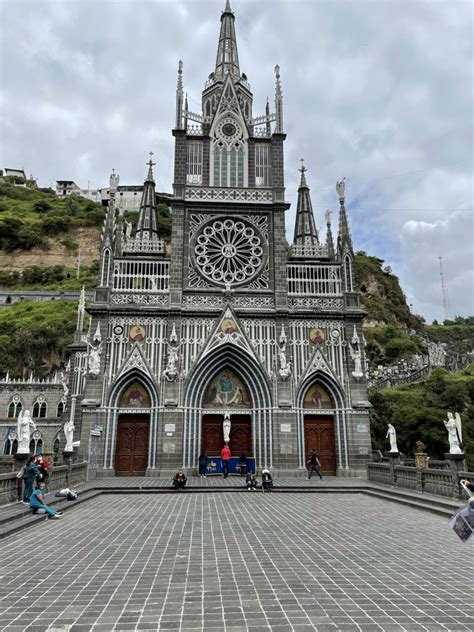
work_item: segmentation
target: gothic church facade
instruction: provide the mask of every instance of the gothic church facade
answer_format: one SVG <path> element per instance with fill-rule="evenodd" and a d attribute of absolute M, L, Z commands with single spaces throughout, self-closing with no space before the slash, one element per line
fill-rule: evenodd
<path fill-rule="evenodd" d="M 91 476 L 130 475 L 166 475 L 181 467 L 192 471 L 202 450 L 209 456 L 211 473 L 223 446 L 223 417 L 231 418 L 230 447 L 234 455 L 245 453 L 259 469 L 267 465 L 278 472 L 303 472 L 310 451 L 316 447 L 326 475 L 355 475 L 364 473 L 371 446 L 368 414 L 364 344 L 361 325 L 364 314 L 354 289 L 352 244 L 346 215 L 344 181 L 338 182 L 339 230 L 334 246 L 329 214 L 324 244 L 317 232 L 305 170 L 302 165 L 293 242 L 289 248 L 285 236 L 285 214 L 290 205 L 285 199 L 283 146 L 285 138 L 280 70 L 275 67 L 275 98 L 273 108 L 267 103 L 263 113 L 255 113 L 250 83 L 240 68 L 235 30 L 235 18 L 228 1 L 221 17 L 215 68 L 204 84 L 201 113 L 189 112 L 183 85 L 183 66 L 179 64 L 176 98 L 173 216 L 170 257 L 161 236 L 157 217 L 153 163 L 150 158 L 136 231 L 117 222 L 112 178 L 111 199 L 102 234 L 100 277 L 94 301 L 87 309 L 91 319 L 88 334 L 83 334 L 84 302 L 79 305 L 77 334 L 71 349 L 71 366 L 66 416 L 75 422 L 75 439 L 80 439 L 78 458 L 88 459 Z"/>

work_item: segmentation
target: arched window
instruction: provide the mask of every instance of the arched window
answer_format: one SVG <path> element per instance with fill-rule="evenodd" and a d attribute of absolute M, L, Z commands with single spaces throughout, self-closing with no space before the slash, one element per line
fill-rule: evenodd
<path fill-rule="evenodd" d="M 4 449 L 3 454 L 6 455 L 10 455 L 11 453 L 12 446 L 12 442 L 7 436 L 7 438 L 4 444 Z"/>
<path fill-rule="evenodd" d="M 54 466 L 59 464 L 60 456 L 60 446 L 61 442 L 60 440 L 61 430 L 56 436 L 53 442 L 53 462 Z"/>
<path fill-rule="evenodd" d="M 214 177 L 213 182 L 214 186 L 223 187 L 243 187 L 245 179 L 244 177 L 245 159 L 244 149 L 239 142 L 229 147 L 222 143 L 218 143 L 214 145 L 214 153 L 213 157 L 214 161 L 213 174 Z"/>
<path fill-rule="evenodd" d="M 345 287 L 345 291 L 350 292 L 354 291 L 353 290 L 352 267 L 351 257 L 348 255 L 344 255 L 344 269 Z"/>
<path fill-rule="evenodd" d="M 37 400 L 34 404 L 32 417 L 35 418 L 46 418 L 47 408 L 45 401 Z"/>
<path fill-rule="evenodd" d="M 57 407 L 57 416 L 58 418 L 62 416 L 64 412 L 64 403 L 61 401 L 60 401 Z"/>
<path fill-rule="evenodd" d="M 29 448 L 31 454 L 42 454 L 43 450 L 43 441 L 41 433 L 39 431 L 35 431 L 32 436 L 30 441 Z"/>
<path fill-rule="evenodd" d="M 109 285 L 110 275 L 110 249 L 106 248 L 103 253 L 103 258 L 102 273 L 101 284 L 104 288 Z"/>
<path fill-rule="evenodd" d="M 18 397 L 16 395 L 10 403 L 8 409 L 8 418 L 11 419 L 16 419 L 21 411 L 22 409 L 22 404 Z"/>

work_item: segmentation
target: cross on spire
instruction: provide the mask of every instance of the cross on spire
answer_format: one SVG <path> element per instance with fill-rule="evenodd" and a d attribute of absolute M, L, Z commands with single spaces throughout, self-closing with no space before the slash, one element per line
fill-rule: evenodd
<path fill-rule="evenodd" d="M 305 177 L 305 173 L 307 170 L 304 163 L 304 158 L 300 159 L 301 165 L 298 170 L 299 170 L 301 174 L 300 187 L 307 187 L 306 179 Z"/>

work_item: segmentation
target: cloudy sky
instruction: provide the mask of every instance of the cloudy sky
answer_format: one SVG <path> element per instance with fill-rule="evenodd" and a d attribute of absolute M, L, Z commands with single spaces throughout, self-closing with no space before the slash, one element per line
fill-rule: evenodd
<path fill-rule="evenodd" d="M 444 0 L 230 0 L 235 13 L 241 71 L 246 73 L 254 91 L 254 116 L 263 112 L 266 97 L 274 98 L 274 64 L 280 63 L 284 96 L 287 199 L 294 203 L 287 216 L 288 238 L 292 238 L 299 160 L 305 158 L 317 224 L 322 226 L 325 208 L 337 208 L 334 182 L 345 175 L 348 208 L 355 247 L 385 260 L 399 277 L 412 309 L 429 319 L 443 319 L 438 256 L 442 255 L 452 315 L 473 315 L 474 266 L 473 155 L 473 6 L 470 1 Z M 0 167 L 22 167 L 48 186 L 58 179 L 73 179 L 82 186 L 106 186 L 112 166 L 120 173 L 122 185 L 142 182 L 150 148 L 156 153 L 158 189 L 171 192 L 176 73 L 178 60 L 182 59 L 190 109 L 198 110 L 204 81 L 214 68 L 220 16 L 225 0 L 33 0 L 1 0 L 1 90 Z"/>

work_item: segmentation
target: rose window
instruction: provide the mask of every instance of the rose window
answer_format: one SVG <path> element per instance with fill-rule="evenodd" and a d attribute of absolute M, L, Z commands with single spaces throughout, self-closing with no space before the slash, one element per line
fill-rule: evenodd
<path fill-rule="evenodd" d="M 264 253 L 262 246 L 262 239 L 257 229 L 242 221 L 228 218 L 214 221 L 203 228 L 197 236 L 193 245 L 196 262 L 202 275 L 212 282 L 222 285 L 231 284 L 239 284 L 253 277 L 261 269 Z"/>

